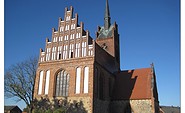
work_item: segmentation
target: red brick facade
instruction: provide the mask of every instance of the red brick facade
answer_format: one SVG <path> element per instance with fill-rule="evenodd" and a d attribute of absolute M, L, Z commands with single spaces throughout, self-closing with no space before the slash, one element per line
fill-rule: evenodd
<path fill-rule="evenodd" d="M 39 98 L 47 96 L 52 99 L 53 98 L 60 98 L 67 97 L 67 100 L 70 101 L 75 100 L 84 102 L 84 107 L 87 109 L 88 113 L 106 113 L 111 112 L 111 105 L 115 106 L 119 105 L 126 106 L 118 103 L 120 102 L 114 102 L 120 100 L 121 101 L 125 100 L 126 102 L 131 99 L 132 95 L 137 98 L 137 92 L 140 96 L 136 99 L 145 99 L 154 100 L 152 105 L 156 104 L 154 101 L 158 102 L 156 84 L 154 90 L 151 90 L 151 84 L 153 74 L 148 73 L 148 71 L 136 70 L 137 74 L 136 75 L 132 73 L 128 74 L 125 69 L 125 71 L 120 71 L 120 62 L 119 39 L 118 28 L 116 23 L 109 25 L 109 22 L 107 23 L 108 29 L 105 29 L 105 27 L 98 27 L 98 30 L 96 34 L 96 39 L 94 40 L 89 36 L 89 32 L 84 30 L 82 21 L 79 26 L 78 17 L 77 13 L 73 18 L 73 9 L 71 6 L 70 9 L 65 8 L 65 15 L 63 20 L 59 18 L 58 30 L 52 29 L 52 38 L 50 42 L 47 38 L 46 41 L 45 51 L 40 50 L 40 54 L 36 76 L 35 83 L 34 94 L 34 98 Z M 135 88 L 136 92 L 129 97 L 124 98 L 124 91 L 129 92 L 130 88 L 129 83 L 125 84 L 121 80 L 132 79 L 130 78 L 138 76 L 143 80 L 135 80 L 138 84 L 133 84 Z M 148 84 L 146 98 L 140 92 L 137 88 L 140 88 L 140 81 L 147 79 L 146 85 Z M 141 76 L 146 74 L 147 71 L 147 76 Z M 153 112 L 154 111 L 155 106 L 153 106 Z M 157 81 L 153 80 L 154 84 Z M 126 89 L 121 88 L 126 86 Z M 154 97 L 153 92 L 156 92 Z M 149 79 L 145 77 L 150 76 Z M 122 91 L 118 90 L 121 89 Z"/>

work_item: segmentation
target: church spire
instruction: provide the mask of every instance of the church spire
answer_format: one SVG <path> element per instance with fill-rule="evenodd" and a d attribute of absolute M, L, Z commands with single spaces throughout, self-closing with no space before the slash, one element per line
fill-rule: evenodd
<path fill-rule="evenodd" d="M 110 26 L 110 16 L 109 7 L 108 0 L 106 0 L 106 6 L 105 11 L 104 22 L 104 26 L 105 30 L 108 30 Z"/>

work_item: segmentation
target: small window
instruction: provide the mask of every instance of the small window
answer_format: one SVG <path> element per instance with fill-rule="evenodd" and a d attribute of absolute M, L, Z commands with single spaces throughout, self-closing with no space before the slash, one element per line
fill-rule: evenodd
<path fill-rule="evenodd" d="M 60 32 L 62 32 L 64 28 L 63 26 L 61 27 L 60 28 Z"/>
<path fill-rule="evenodd" d="M 70 58 L 73 58 L 73 52 L 71 52 L 71 54 Z"/>
<path fill-rule="evenodd" d="M 61 59 L 61 52 L 59 55 L 59 59 Z"/>

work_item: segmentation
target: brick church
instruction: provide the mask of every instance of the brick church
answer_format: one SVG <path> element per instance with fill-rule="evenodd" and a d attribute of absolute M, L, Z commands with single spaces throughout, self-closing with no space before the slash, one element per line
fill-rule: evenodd
<path fill-rule="evenodd" d="M 157 88 L 156 83 L 155 73 L 153 63 L 150 67 L 130 70 L 120 70 L 120 44 L 119 39 L 118 26 L 115 21 L 112 25 L 110 16 L 108 0 L 106 0 L 105 12 L 104 19 L 104 26 L 98 27 L 97 30 L 95 40 L 91 37 L 88 30 L 84 30 L 84 26 L 83 22 L 78 23 L 78 14 L 73 15 L 73 7 L 65 8 L 65 14 L 63 19 L 59 17 L 58 24 L 58 30 L 52 29 L 52 35 L 51 42 L 47 37 L 46 40 L 45 50 L 40 49 L 40 53 L 37 72 L 36 75 L 34 93 L 34 98 L 38 99 L 46 96 L 50 98 L 50 99 L 55 98 L 61 99 L 66 98 L 68 102 L 72 102 L 74 100 L 78 101 L 76 102 L 82 101 L 84 106 L 88 113 L 159 113 L 159 105 Z"/>

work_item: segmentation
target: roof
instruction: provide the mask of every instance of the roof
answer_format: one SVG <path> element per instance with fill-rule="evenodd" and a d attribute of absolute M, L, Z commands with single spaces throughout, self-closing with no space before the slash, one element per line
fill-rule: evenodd
<path fill-rule="evenodd" d="M 4 106 L 4 110 L 5 110 L 9 111 L 15 108 L 19 108 L 17 109 L 22 110 L 17 106 Z"/>
<path fill-rule="evenodd" d="M 4 106 L 4 109 L 7 110 L 11 110 L 17 106 Z"/>
<path fill-rule="evenodd" d="M 180 107 L 168 106 L 160 106 L 160 107 L 164 113 L 180 113 Z"/>
<path fill-rule="evenodd" d="M 114 27 L 112 24 L 107 31 L 104 27 L 105 26 L 102 26 L 99 32 L 98 38 L 105 38 L 112 37 L 112 31 Z"/>
<path fill-rule="evenodd" d="M 151 74 L 152 70 L 151 68 L 142 68 L 140 69 L 128 70 L 122 71 L 116 75 L 115 88 L 113 99 L 117 100 L 118 99 L 150 99 L 151 97 L 151 88 L 152 78 Z"/>

